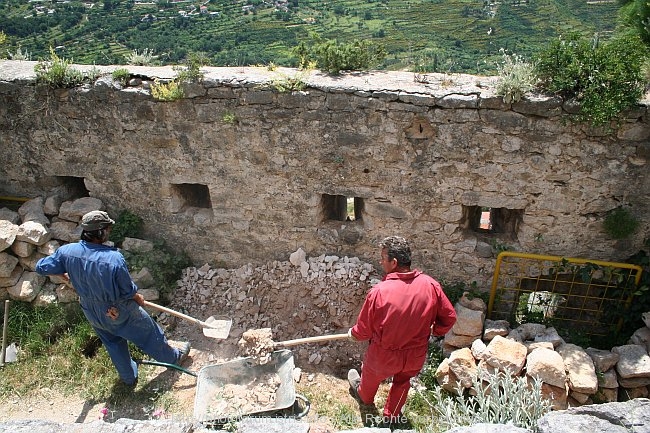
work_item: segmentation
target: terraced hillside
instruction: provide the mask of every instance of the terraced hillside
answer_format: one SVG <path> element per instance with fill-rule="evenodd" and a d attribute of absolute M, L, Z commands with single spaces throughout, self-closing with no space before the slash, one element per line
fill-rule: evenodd
<path fill-rule="evenodd" d="M 78 63 L 97 64 L 124 63 L 126 54 L 151 48 L 163 63 L 179 63 L 189 52 L 205 52 L 215 65 L 277 64 L 291 66 L 297 62 L 290 49 L 302 41 L 310 41 L 312 33 L 342 42 L 358 39 L 368 39 L 384 45 L 389 54 L 381 67 L 389 69 L 418 69 L 429 71 L 483 73 L 492 69 L 501 49 L 529 57 L 548 41 L 572 31 L 606 38 L 615 28 L 618 5 L 614 2 L 589 2 L 585 0 L 509 0 L 493 3 L 489 0 L 283 0 L 269 1 L 263 0 L 233 1 L 228 0 L 164 1 L 105 0 L 97 3 L 76 1 L 64 2 L 28 0 L 8 0 L 0 3 L 0 28 L 9 38 L 1 57 L 14 56 L 18 49 L 31 55 L 32 60 L 49 57 L 49 47 L 56 48 L 57 53 Z"/>

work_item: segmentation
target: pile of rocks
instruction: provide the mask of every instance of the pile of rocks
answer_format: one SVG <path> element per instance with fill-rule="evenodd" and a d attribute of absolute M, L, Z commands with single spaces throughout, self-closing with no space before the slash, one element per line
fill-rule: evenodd
<path fill-rule="evenodd" d="M 275 261 L 259 266 L 248 264 L 235 269 L 212 268 L 208 265 L 185 269 L 171 302 L 174 308 L 206 317 L 210 315 L 224 315 L 234 319 L 230 337 L 239 338 L 245 330 L 253 328 L 271 328 L 274 341 L 346 332 L 355 321 L 366 294 L 378 278 L 372 265 L 361 261 L 355 257 L 341 257 L 333 255 L 323 255 L 308 258 L 301 248 L 289 256 L 289 261 Z M 359 359 L 362 348 L 351 342 L 331 342 L 326 345 L 300 346 L 296 351 L 298 358 L 313 364 L 326 364 L 334 365 L 350 358 Z"/>
<path fill-rule="evenodd" d="M 534 323 L 527 323 L 511 330 L 508 321 L 484 321 L 486 306 L 481 299 L 469 300 L 466 293 L 455 306 L 458 316 L 458 321 L 442 342 L 443 351 L 448 357 L 441 363 L 436 372 L 438 383 L 451 392 L 458 392 L 458 385 L 466 389 L 471 388 L 476 381 L 487 380 L 489 376 L 499 373 L 517 376 L 524 375 L 532 380 L 537 379 L 542 382 L 542 393 L 551 400 L 554 409 L 565 409 L 586 404 L 621 401 L 641 397 L 647 397 L 650 393 L 650 357 L 647 352 L 650 345 L 650 312 L 644 314 L 645 327 L 637 330 L 627 345 L 614 347 L 611 351 L 592 348 L 584 349 L 574 344 L 566 343 L 554 328 Z"/>
<path fill-rule="evenodd" d="M 0 300 L 9 299 L 40 304 L 56 302 L 66 303 L 76 301 L 76 294 L 63 278 L 54 276 L 49 278 L 42 277 L 34 272 L 36 262 L 41 258 L 54 252 L 62 244 L 79 240 L 81 230 L 78 225 L 81 216 L 92 210 L 103 210 L 104 206 L 101 200 L 88 197 L 73 200 L 63 201 L 63 192 L 55 192 L 46 199 L 39 197 L 26 202 L 15 212 L 7 208 L 0 209 Z"/>

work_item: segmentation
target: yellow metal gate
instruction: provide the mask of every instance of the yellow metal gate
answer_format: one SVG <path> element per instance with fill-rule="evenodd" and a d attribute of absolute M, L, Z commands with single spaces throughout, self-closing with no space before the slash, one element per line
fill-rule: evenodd
<path fill-rule="evenodd" d="M 549 323 L 561 329 L 569 329 L 592 336 L 605 336 L 618 330 L 622 322 L 622 312 L 631 304 L 643 270 L 637 265 L 586 259 L 512 252 L 506 251 L 498 255 L 491 288 L 487 317 L 493 320 L 504 319 L 512 323 L 536 322 Z"/>

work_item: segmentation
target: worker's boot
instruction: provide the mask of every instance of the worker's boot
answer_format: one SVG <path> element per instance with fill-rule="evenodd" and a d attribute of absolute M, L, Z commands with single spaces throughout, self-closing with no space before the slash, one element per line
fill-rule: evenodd
<path fill-rule="evenodd" d="M 354 369 L 350 369 L 347 376 L 350 387 L 350 393 L 360 404 L 365 404 L 361 399 L 358 392 L 361 380 L 359 373 Z"/>
<path fill-rule="evenodd" d="M 179 357 L 175 364 L 179 366 L 181 365 L 183 361 L 185 361 L 189 355 L 190 350 L 191 346 L 190 342 L 185 342 L 179 349 Z"/>

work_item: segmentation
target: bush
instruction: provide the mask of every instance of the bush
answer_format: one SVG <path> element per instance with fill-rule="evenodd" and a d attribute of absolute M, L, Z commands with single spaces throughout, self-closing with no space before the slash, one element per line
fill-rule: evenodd
<path fill-rule="evenodd" d="M 302 43 L 292 51 L 300 58 L 300 67 L 306 67 L 307 65 L 315 63 L 318 68 L 331 74 L 338 74 L 344 70 L 356 71 L 361 70 L 367 70 L 374 66 L 378 65 L 386 56 L 386 52 L 383 46 L 367 40 L 355 41 L 348 43 L 340 43 L 335 40 L 322 41 L 319 37 L 315 37 L 315 42 L 313 46 L 309 47 Z"/>
<path fill-rule="evenodd" d="M 489 301 L 490 293 L 488 292 L 478 290 L 476 283 L 474 281 L 469 285 L 463 282 L 449 282 L 441 280 L 440 282 L 444 292 L 452 304 L 455 305 L 460 299 L 465 292 L 468 292 L 468 296 L 470 300 L 476 298 L 481 298 L 485 303 L 487 305 Z"/>
<path fill-rule="evenodd" d="M 180 278 L 182 270 L 192 265 L 191 261 L 185 253 L 176 253 L 170 250 L 162 240 L 156 240 L 152 251 L 139 253 L 127 251 L 123 251 L 126 260 L 131 271 L 136 272 L 146 267 L 150 272 L 164 302 L 169 302 L 171 293 L 176 287 L 176 282 Z"/>
<path fill-rule="evenodd" d="M 530 384 L 527 377 L 514 377 L 498 371 L 494 373 L 479 372 L 478 376 L 484 378 L 474 377 L 472 387 L 476 395 L 466 396 L 462 387 L 459 385 L 455 396 L 450 395 L 437 386 L 429 392 L 420 392 L 420 396 L 428 405 L 432 413 L 431 422 L 426 431 L 447 431 L 456 427 L 469 426 L 480 423 L 497 424 L 509 424 L 534 431 L 537 427 L 537 421 L 552 409 L 549 401 L 543 398 L 541 390 L 542 384 L 541 380 L 534 380 Z"/>
<path fill-rule="evenodd" d="M 181 67 L 174 67 L 174 70 L 177 71 L 177 80 L 180 82 L 200 82 L 204 77 L 204 73 L 199 69 L 203 66 L 209 64 L 209 60 L 204 54 L 190 54 L 187 59 L 185 68 Z"/>
<path fill-rule="evenodd" d="M 156 100 L 169 102 L 178 100 L 183 98 L 184 94 L 183 90 L 177 80 L 173 80 L 166 83 L 156 79 L 151 86 L 151 94 Z"/>
<path fill-rule="evenodd" d="M 11 60 L 26 61 L 32 60 L 31 59 L 31 54 L 27 51 L 22 51 L 21 47 L 18 47 L 15 53 L 8 52 L 8 55 Z"/>
<path fill-rule="evenodd" d="M 130 79 L 130 73 L 127 69 L 123 68 L 120 68 L 113 71 L 112 76 L 113 80 L 119 82 L 124 86 L 128 84 L 128 80 Z"/>
<path fill-rule="evenodd" d="M 612 239 L 625 239 L 632 235 L 637 229 L 639 224 L 638 220 L 634 217 L 628 209 L 620 207 L 610 212 L 605 219 L 603 225 L 605 231 Z"/>
<path fill-rule="evenodd" d="M 128 210 L 124 210 L 119 213 L 108 239 L 117 245 L 121 245 L 125 237 L 131 237 L 136 238 L 140 237 L 141 232 L 143 225 L 143 219 Z"/>
<path fill-rule="evenodd" d="M 588 122 L 595 126 L 602 126 L 614 119 L 623 111 L 636 105 L 643 93 L 645 84 L 641 71 L 641 65 L 648 51 L 637 36 L 623 36 L 602 44 L 598 40 L 588 41 L 577 34 L 573 34 L 568 37 L 556 40 L 540 53 L 535 67 L 543 88 L 561 95 L 566 98 L 575 98 L 581 105 L 579 120 Z"/>
<path fill-rule="evenodd" d="M 126 56 L 126 60 L 128 64 L 133 65 L 146 66 L 150 66 L 158 64 L 158 56 L 154 55 L 154 51 L 146 48 L 141 52 L 136 51 L 138 50 L 134 50 Z"/>
<path fill-rule="evenodd" d="M 307 73 L 303 71 L 293 76 L 282 74 L 274 78 L 270 81 L 269 86 L 279 92 L 282 93 L 297 91 L 301 91 L 305 89 L 307 85 L 306 78 L 307 80 Z"/>

